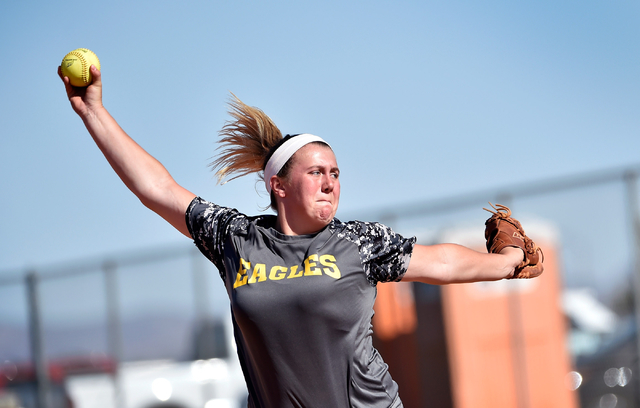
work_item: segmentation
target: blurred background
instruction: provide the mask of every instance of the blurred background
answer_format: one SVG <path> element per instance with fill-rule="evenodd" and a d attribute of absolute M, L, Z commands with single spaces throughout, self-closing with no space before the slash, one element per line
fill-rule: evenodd
<path fill-rule="evenodd" d="M 488 200 L 509 205 L 530 233 L 549 248 L 549 269 L 534 288 L 509 285 L 489 290 L 497 304 L 481 304 L 473 285 L 439 288 L 426 285 L 398 285 L 390 292 L 381 284 L 378 317 L 395 310 L 413 310 L 397 327 L 381 319 L 377 343 L 400 386 L 406 406 L 465 406 L 465 393 L 492 407 L 640 407 L 640 377 L 634 306 L 639 244 L 637 174 L 640 170 L 640 78 L 640 4 L 630 1 L 538 2 L 348 2 L 150 1 L 68 4 L 28 1 L 4 1 L 0 7 L 0 49 L 5 57 L 0 84 L 0 192 L 0 405 L 49 406 L 115 406 L 236 407 L 246 396 L 230 339 L 228 302 L 216 270 L 199 255 L 189 241 L 140 204 L 113 173 L 70 106 L 55 70 L 66 53 L 81 46 L 95 51 L 102 63 L 105 106 L 137 142 L 164 164 L 178 182 L 203 198 L 256 215 L 269 205 L 265 190 L 252 176 L 218 186 L 207 166 L 215 153 L 217 132 L 225 124 L 230 91 L 248 104 L 263 109 L 285 134 L 306 132 L 320 135 L 333 145 L 341 170 L 342 196 L 338 218 L 385 222 L 404 235 L 417 235 L 421 243 L 458 242 L 480 247 Z M 487 350 L 477 344 L 500 345 L 505 361 L 489 377 L 500 380 L 509 395 L 477 394 L 466 388 Z M 495 331 L 469 345 L 459 341 L 469 319 Z M 551 378 L 562 387 L 543 397 L 534 384 L 539 377 Z M 412 364 L 394 353 L 396 342 L 406 345 Z M 533 361 L 558 361 L 546 372 L 533 369 Z M 531 320 L 530 312 L 539 310 L 547 324 Z M 418 386 L 403 378 L 402 371 L 414 373 Z M 460 305 L 487 313 L 470 317 Z M 424 384 L 444 384 L 434 391 Z"/>

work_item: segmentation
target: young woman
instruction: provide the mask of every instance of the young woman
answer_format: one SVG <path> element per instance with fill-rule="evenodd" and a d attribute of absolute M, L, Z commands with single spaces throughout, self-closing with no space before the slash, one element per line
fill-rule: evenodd
<path fill-rule="evenodd" d="M 226 287 L 230 301 L 238 352 L 249 391 L 249 407 L 401 407 L 397 384 L 392 380 L 382 359 L 372 345 L 372 319 L 377 283 L 403 280 L 439 284 L 495 280 L 510 277 L 523 259 L 523 250 L 508 246 L 498 254 L 481 253 L 455 244 L 424 246 L 415 244 L 415 238 L 404 238 L 382 224 L 355 221 L 343 223 L 335 218 L 340 196 L 340 172 L 335 155 L 329 144 L 317 136 L 306 134 L 283 137 L 278 129 L 264 113 L 235 99 L 230 105 L 233 118 L 221 131 L 221 153 L 213 164 L 220 179 L 257 173 L 263 178 L 276 215 L 251 217 L 204 200 L 177 184 L 164 167 L 126 134 L 102 105 L 101 72 L 92 66 L 93 83 L 86 88 L 74 88 L 58 70 L 72 106 L 117 174 L 142 203 L 194 241 L 203 254 L 215 264 Z"/>

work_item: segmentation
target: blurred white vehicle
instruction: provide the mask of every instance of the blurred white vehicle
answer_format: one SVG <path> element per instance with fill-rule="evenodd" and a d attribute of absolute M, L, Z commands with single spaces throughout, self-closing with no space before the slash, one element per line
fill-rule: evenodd
<path fill-rule="evenodd" d="M 236 353 L 230 322 L 221 323 L 210 322 L 202 326 L 197 337 L 197 359 L 190 361 L 157 360 L 121 363 L 117 370 L 109 372 L 67 374 L 66 387 L 75 408 L 246 408 L 247 398 L 246 385 Z"/>

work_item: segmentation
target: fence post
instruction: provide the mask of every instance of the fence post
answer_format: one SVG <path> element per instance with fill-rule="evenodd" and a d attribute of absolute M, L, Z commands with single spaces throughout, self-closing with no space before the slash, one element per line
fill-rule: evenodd
<path fill-rule="evenodd" d="M 40 408 L 47 408 L 50 406 L 49 401 L 49 378 L 47 366 L 45 359 L 44 341 L 39 303 L 38 283 L 39 280 L 36 271 L 29 271 L 26 276 L 26 284 L 29 309 L 29 328 L 30 342 L 33 365 L 35 370 L 37 386 L 37 406 Z"/>
<path fill-rule="evenodd" d="M 115 364 L 113 376 L 114 392 L 114 402 L 116 407 L 126 407 L 124 392 L 122 385 L 120 366 L 122 359 L 122 343 L 121 324 L 118 303 L 117 270 L 115 262 L 106 261 L 103 265 L 103 269 L 105 282 L 107 314 L 107 326 L 108 344 L 109 352 L 113 359 Z"/>
<path fill-rule="evenodd" d="M 205 259 L 197 249 L 193 248 L 189 253 L 191 264 L 191 271 L 192 273 L 195 315 L 196 325 L 206 323 L 211 317 L 209 311 L 210 303 L 207 278 L 205 269 L 203 265 L 203 260 Z"/>
<path fill-rule="evenodd" d="M 638 175 L 635 171 L 629 169 L 623 176 L 626 188 L 628 216 L 629 224 L 631 228 L 633 243 L 632 247 L 633 265 L 633 294 L 635 309 L 636 343 L 636 349 L 637 353 L 635 371 L 636 369 L 636 389 L 634 394 L 636 402 L 636 406 L 640 406 L 640 215 L 638 211 L 637 181 Z"/>
<path fill-rule="evenodd" d="M 528 375 L 529 375 L 527 363 L 525 333 L 522 313 L 523 309 L 521 291 L 519 288 L 518 280 L 510 281 L 510 289 L 507 293 L 508 306 L 508 313 L 511 351 L 513 358 L 513 377 L 515 384 L 517 408 L 530 408 L 531 404 L 531 399 Z M 494 204 L 503 204 L 508 207 L 513 207 L 513 196 L 507 192 L 501 192 L 496 195 Z"/>

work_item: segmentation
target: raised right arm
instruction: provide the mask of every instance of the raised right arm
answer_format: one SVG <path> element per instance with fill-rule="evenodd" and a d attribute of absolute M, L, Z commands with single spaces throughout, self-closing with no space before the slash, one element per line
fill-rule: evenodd
<path fill-rule="evenodd" d="M 190 238 L 185 219 L 185 212 L 195 195 L 176 183 L 164 166 L 128 136 L 102 104 L 102 89 L 101 72 L 91 65 L 91 73 L 94 79 L 92 83 L 86 88 L 73 87 L 69 82 L 68 78 L 63 76 L 59 67 L 57 72 L 64 83 L 68 97 L 73 108 L 83 121 L 87 129 L 111 166 L 125 184 L 140 200 L 147 207 L 159 215 L 186 236 Z"/>

